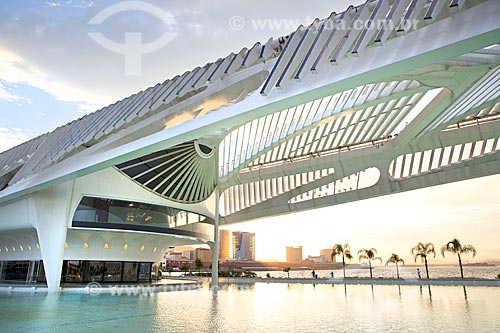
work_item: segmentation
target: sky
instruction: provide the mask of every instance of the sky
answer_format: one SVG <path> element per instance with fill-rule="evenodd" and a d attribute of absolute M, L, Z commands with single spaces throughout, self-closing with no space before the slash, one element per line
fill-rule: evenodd
<path fill-rule="evenodd" d="M 220 0 L 216 1 L 197 0 L 149 1 L 142 8 L 156 7 L 156 14 L 135 10 L 115 13 L 96 24 L 90 24 L 95 17 L 111 6 L 124 6 L 124 1 L 56 0 L 48 1 L 21 0 L 0 2 L 0 152 L 7 149 L 157 83 L 252 45 L 258 41 L 263 43 L 271 37 L 286 35 L 301 24 L 310 24 L 316 17 L 325 18 L 333 11 L 343 11 L 350 2 L 324 0 L 292 2 L 284 0 L 266 1 L 261 0 L 241 1 Z M 500 175 L 484 178 L 295 214 L 249 222 L 232 226 L 233 230 L 253 231 L 257 233 L 256 242 L 257 259 L 273 259 L 284 260 L 286 245 L 303 245 L 305 255 L 318 255 L 320 249 L 331 247 L 335 243 L 349 242 L 355 253 L 360 247 L 377 248 L 384 261 L 394 251 L 411 263 L 410 249 L 417 241 L 432 242 L 438 247 L 455 237 L 476 246 L 479 260 L 500 258 L 500 243 L 496 240 L 500 234 Z M 140 69 L 133 74 L 127 69 L 124 55 L 102 46 L 90 36 L 99 33 L 118 44 L 124 44 L 132 34 L 138 35 L 144 45 L 166 37 L 162 46 L 140 58 Z M 437 264 L 443 260 L 437 257 Z"/>

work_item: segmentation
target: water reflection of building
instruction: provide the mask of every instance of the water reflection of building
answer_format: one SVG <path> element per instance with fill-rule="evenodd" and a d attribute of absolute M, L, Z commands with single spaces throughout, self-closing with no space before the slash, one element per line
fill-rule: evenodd
<path fill-rule="evenodd" d="M 255 260 L 255 233 L 243 232 L 232 232 L 233 250 L 233 259 L 250 260 Z"/>
<path fill-rule="evenodd" d="M 294 263 L 298 263 L 302 262 L 302 246 L 300 246 L 296 247 L 288 246 L 286 248 L 286 262 Z"/>

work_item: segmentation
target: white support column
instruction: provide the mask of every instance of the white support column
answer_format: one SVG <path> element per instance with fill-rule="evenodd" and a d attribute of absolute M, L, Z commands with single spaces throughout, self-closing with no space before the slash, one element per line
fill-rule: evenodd
<path fill-rule="evenodd" d="M 69 216 L 73 182 L 70 181 L 36 193 L 33 198 L 35 214 L 35 226 L 37 230 L 47 283 L 49 293 L 54 293 L 59 292 L 65 243 Z"/>
<path fill-rule="evenodd" d="M 220 218 L 219 209 L 220 199 L 219 190 L 216 186 L 215 193 L 215 206 L 214 229 L 214 241 L 211 247 L 212 251 L 212 291 L 216 294 L 218 287 L 218 273 L 219 241 L 219 216 Z"/>

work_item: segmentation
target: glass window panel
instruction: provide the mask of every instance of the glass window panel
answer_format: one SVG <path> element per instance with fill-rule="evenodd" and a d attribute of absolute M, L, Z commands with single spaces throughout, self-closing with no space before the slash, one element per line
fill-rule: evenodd
<path fill-rule="evenodd" d="M 77 208 L 73 218 L 73 222 L 84 222 L 126 224 L 166 228 L 172 228 L 190 223 L 197 223 L 208 218 L 205 216 L 175 208 L 135 202 L 101 198 L 84 197 Z"/>
<path fill-rule="evenodd" d="M 104 266 L 103 262 L 93 261 L 89 261 L 91 262 L 86 262 L 85 272 L 84 281 L 87 282 L 95 281 L 98 282 L 102 282 L 103 274 L 104 270 Z"/>
<path fill-rule="evenodd" d="M 150 277 L 151 263 L 140 263 L 139 266 L 139 272 L 138 279 L 139 281 L 144 280 L 150 280 Z"/>
<path fill-rule="evenodd" d="M 133 282 L 137 281 L 138 266 L 138 262 L 126 262 L 124 263 L 123 272 L 123 282 Z"/>
<path fill-rule="evenodd" d="M 69 260 L 68 262 L 67 260 L 65 267 L 66 271 L 65 276 L 64 278 L 65 282 L 82 282 L 83 280 L 83 261 L 77 261 L 79 260 L 73 261 Z"/>
<path fill-rule="evenodd" d="M 104 282 L 117 282 L 121 281 L 122 269 L 122 262 L 106 262 L 104 268 Z"/>
<path fill-rule="evenodd" d="M 29 261 L 7 261 L 3 263 L 2 278 L 5 280 L 26 281 L 28 274 L 29 265 Z"/>

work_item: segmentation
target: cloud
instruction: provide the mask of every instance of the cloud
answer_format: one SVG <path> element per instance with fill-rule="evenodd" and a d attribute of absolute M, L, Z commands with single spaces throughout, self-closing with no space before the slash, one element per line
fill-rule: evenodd
<path fill-rule="evenodd" d="M 76 112 L 84 114 L 88 114 L 93 112 L 97 110 L 103 106 L 99 104 L 85 103 L 78 103 Z"/>
<path fill-rule="evenodd" d="M 73 87 L 60 81 L 52 80 L 48 74 L 14 53 L 0 48 L 0 80 L 11 83 L 25 83 L 43 90 L 61 101 L 70 102 L 80 102 L 84 105 L 93 105 L 99 107 L 111 103 L 112 99 L 107 99 Z M 12 101 L 20 101 L 22 98 L 0 87 L 0 98 L 6 99 Z"/>
<path fill-rule="evenodd" d="M 28 104 L 32 104 L 32 100 L 28 98 L 20 95 L 16 93 L 15 89 L 15 85 L 12 85 L 6 84 L 0 80 L 0 101 L 2 100 L 14 103 L 20 106 Z"/>
<path fill-rule="evenodd" d="M 12 91 L 13 90 L 6 86 L 1 82 L 0 83 L 0 100 L 3 100 L 11 102 L 21 102 L 27 100 L 27 99 L 12 92 Z"/>
<path fill-rule="evenodd" d="M 30 137 L 20 129 L 0 127 L 0 153 L 22 143 L 30 139 Z"/>
<path fill-rule="evenodd" d="M 47 7 L 63 7 L 82 8 L 88 8 L 94 6 L 94 2 L 92 1 L 87 0 L 75 1 L 70 0 L 66 1 L 58 1 L 50 2 L 48 1 L 45 3 Z"/>
<path fill-rule="evenodd" d="M 282 35 L 291 31 L 276 31 L 271 29 L 257 30 L 251 28 L 250 20 L 266 18 L 302 19 L 307 16 L 314 17 L 326 17 L 334 9 L 345 8 L 344 4 L 327 0 L 317 1 L 313 7 L 306 3 L 289 6 L 287 1 L 281 0 L 271 2 L 257 1 L 233 1 L 225 0 L 215 3 L 198 0 L 189 1 L 173 0 L 149 0 L 148 2 L 172 14 L 178 24 L 178 36 L 164 47 L 142 57 L 142 75 L 134 77 L 126 76 L 124 55 L 111 52 L 97 44 L 89 37 L 89 33 L 98 32 L 121 45 L 126 32 L 142 33 L 143 43 L 149 43 L 163 35 L 168 27 L 162 21 L 147 13 L 135 11 L 113 15 L 97 26 L 89 25 L 88 21 L 97 14 L 118 1 L 48 0 L 32 7 L 27 6 L 0 12 L 0 44 L 4 51 L 0 58 L 0 79 L 8 67 L 8 82 L 23 81 L 45 90 L 60 100 L 100 105 L 109 104 L 169 78 L 233 52 L 237 52 L 244 47 L 251 47 L 257 41 L 266 42 L 270 36 Z M 249 28 L 238 31 L 230 29 L 229 20 L 234 15 L 244 16 Z"/>

